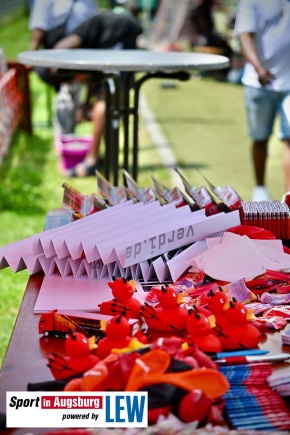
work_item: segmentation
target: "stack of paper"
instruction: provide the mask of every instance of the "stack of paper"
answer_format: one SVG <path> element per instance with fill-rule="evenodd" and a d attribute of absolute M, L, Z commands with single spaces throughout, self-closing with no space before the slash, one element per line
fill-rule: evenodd
<path fill-rule="evenodd" d="M 212 235 L 222 233 L 227 229 L 240 223 L 238 212 L 224 213 L 209 217 L 205 216 L 204 210 L 192 212 L 189 206 L 177 208 L 172 204 L 161 206 L 158 201 L 146 204 L 127 201 L 58 228 L 52 229 L 4 247 L 0 248 L 0 268 L 11 267 L 14 273 L 27 268 L 31 274 L 43 271 L 46 276 L 57 272 L 63 277 L 71 275 L 77 278 L 85 274 L 90 279 L 117 276 L 131 276 L 135 279 L 140 276 L 146 281 L 154 272 L 161 279 L 171 274 L 174 281 L 188 266 L 185 262 L 191 252 L 191 258 L 204 250 L 204 239 Z M 167 261 L 163 255 L 175 249 L 189 247 L 182 256 L 177 256 Z M 196 246 L 191 244 L 198 241 L 202 242 Z"/>
<path fill-rule="evenodd" d="M 290 271 L 290 264 L 289 255 L 284 252 L 281 240 L 254 240 L 250 239 L 246 236 L 241 236 L 226 231 L 221 238 L 207 239 L 208 249 L 199 255 L 188 261 L 188 266 L 193 266 L 191 270 L 202 270 L 213 279 L 230 282 L 236 281 L 240 279 L 244 279 L 249 280 L 263 274 L 268 269 L 279 271 Z"/>
<path fill-rule="evenodd" d="M 138 281 L 141 280 L 145 282 L 154 279 L 160 282 L 170 279 L 174 283 L 188 268 L 187 260 L 200 254 L 207 249 L 205 238 L 214 235 L 219 235 L 229 228 L 238 225 L 240 221 L 238 212 L 224 213 L 209 217 L 205 216 L 204 210 L 192 212 L 189 206 L 176 208 L 174 204 L 161 205 L 157 200 L 146 204 L 129 200 L 65 225 L 35 235 L 31 237 L 0 248 L 0 268 L 9 267 L 15 272 L 27 268 L 32 275 L 40 271 L 45 274 L 35 307 L 35 312 L 59 309 L 98 310 L 100 303 L 112 298 L 111 291 L 106 282 L 120 276 L 137 281 L 137 298 L 143 303 L 146 295 Z"/>

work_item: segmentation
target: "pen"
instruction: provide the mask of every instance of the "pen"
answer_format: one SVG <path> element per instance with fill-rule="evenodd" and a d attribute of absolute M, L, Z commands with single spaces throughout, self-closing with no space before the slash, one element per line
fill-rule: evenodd
<path fill-rule="evenodd" d="M 234 356 L 223 358 L 217 359 L 215 362 L 218 364 L 230 365 L 239 364 L 251 363 L 260 362 L 279 362 L 288 360 L 290 358 L 290 354 L 284 353 L 280 354 L 274 355 L 254 355 L 246 356 L 248 355 L 242 356 Z"/>
<path fill-rule="evenodd" d="M 242 350 L 231 351 L 217 352 L 218 353 L 212 352 L 206 353 L 208 356 L 214 360 L 228 357 L 237 356 L 241 356 L 260 355 L 264 355 L 270 352 L 268 351 L 270 350 L 258 349 L 244 349 Z"/>

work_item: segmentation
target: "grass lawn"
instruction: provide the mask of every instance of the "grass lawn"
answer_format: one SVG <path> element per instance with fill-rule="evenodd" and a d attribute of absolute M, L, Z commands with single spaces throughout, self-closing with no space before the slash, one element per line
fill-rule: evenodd
<path fill-rule="evenodd" d="M 143 91 L 168 142 L 175 153 L 179 166 L 194 186 L 199 186 L 205 182 L 196 169 L 200 170 L 213 184 L 222 185 L 229 184 L 239 192 L 243 199 L 250 200 L 253 183 L 249 140 L 247 136 L 242 87 L 195 76 L 190 81 L 178 84 L 176 88 L 162 88 L 162 80 L 149 80 L 143 87 Z M 15 134 L 9 152 L 0 168 L 0 247 L 43 231 L 47 210 L 61 206 L 63 178 L 59 169 L 59 159 L 54 150 L 52 129 L 40 125 L 46 118 L 46 108 L 45 88 L 33 73 L 31 79 L 31 87 L 33 94 L 33 117 L 35 128 L 31 137 L 20 131 Z M 28 277 L 27 270 L 15 274 L 9 269 L 0 270 L 0 365 L 3 358 Z M 149 170 L 158 179 L 168 186 L 173 188 L 171 176 L 173 168 L 164 168 L 151 139 L 141 119 L 140 132 L 140 172 L 138 183 L 144 187 L 151 184 Z M 8 59 L 16 58 L 18 52 L 26 50 L 29 45 L 29 33 L 27 29 L 27 17 L 21 17 L 0 28 L 0 41 Z M 273 137 L 269 149 L 270 156 L 267 177 L 269 188 L 273 199 L 281 199 L 283 192 L 283 177 L 281 163 L 281 144 Z M 90 178 L 69 180 L 70 184 L 86 194 L 96 191 L 96 179 Z M 80 131 L 90 131 L 90 125 L 83 125 Z"/>
<path fill-rule="evenodd" d="M 209 179 L 213 184 L 222 186 L 228 184 L 238 191 L 244 200 L 250 200 L 254 181 L 250 154 L 251 150 L 250 141 L 247 135 L 247 129 L 242 86 L 217 81 L 207 78 L 194 77 L 188 82 L 180 82 L 177 88 L 163 88 L 158 81 L 148 81 L 143 89 L 159 124 L 168 142 L 172 146 L 179 165 L 193 185 L 200 186 L 204 182 L 197 169 Z M 282 170 L 282 145 L 277 139 L 277 135 L 273 135 L 269 148 L 269 158 L 267 172 L 267 182 L 272 198 L 280 200 L 284 191 L 284 180 Z"/>

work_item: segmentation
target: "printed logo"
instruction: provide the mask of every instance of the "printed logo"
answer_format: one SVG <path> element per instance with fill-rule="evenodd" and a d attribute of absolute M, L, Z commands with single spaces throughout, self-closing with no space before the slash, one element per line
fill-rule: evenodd
<path fill-rule="evenodd" d="M 7 428 L 24 428 L 75 427 L 80 428 L 84 427 L 88 428 L 92 427 L 107 428 L 122 427 L 127 428 L 132 427 L 148 427 L 148 392 L 106 392 L 64 393 L 48 392 L 44 393 L 28 392 L 6 392 L 6 406 Z"/>

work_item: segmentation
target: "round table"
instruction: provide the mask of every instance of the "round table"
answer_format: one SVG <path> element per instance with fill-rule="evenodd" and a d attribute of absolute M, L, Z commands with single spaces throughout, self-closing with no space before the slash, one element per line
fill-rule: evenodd
<path fill-rule="evenodd" d="M 188 52 L 162 52 L 146 50 L 82 49 L 72 49 L 66 50 L 47 49 L 34 51 L 21 52 L 18 56 L 18 62 L 26 65 L 47 67 L 78 72 L 102 72 L 106 91 L 106 130 L 105 135 L 106 145 L 105 168 L 105 176 L 109 179 L 112 171 L 114 184 L 118 184 L 119 158 L 119 123 L 121 115 L 124 123 L 124 159 L 122 167 L 131 173 L 132 177 L 137 181 L 138 169 L 138 109 L 140 89 L 141 85 L 150 78 L 168 78 L 180 80 L 188 80 L 191 72 L 224 69 L 229 66 L 229 59 L 222 55 Z M 129 126 L 130 114 L 133 118 L 132 166 L 129 165 L 130 148 L 129 143 Z M 125 84 L 121 85 L 120 71 L 127 72 Z M 123 94 L 122 107 L 120 103 L 120 94 L 121 86 Z M 134 94 L 134 98 L 130 99 L 130 89 Z M 135 77 L 136 73 L 145 73 L 141 76 Z M 134 78 L 134 87 L 131 86 Z"/>

